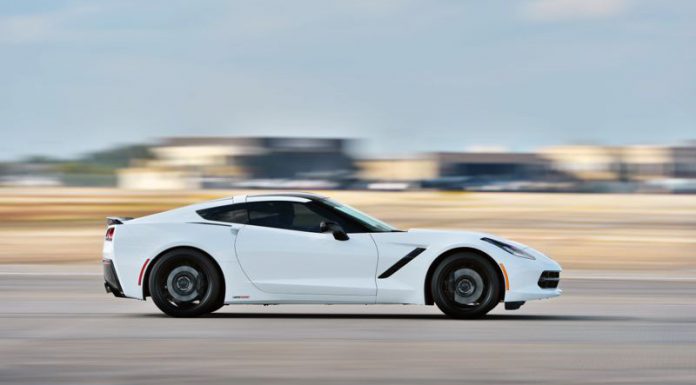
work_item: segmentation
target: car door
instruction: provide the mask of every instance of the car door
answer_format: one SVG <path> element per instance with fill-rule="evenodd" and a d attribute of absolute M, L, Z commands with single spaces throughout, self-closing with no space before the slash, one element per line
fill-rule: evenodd
<path fill-rule="evenodd" d="M 237 232 L 235 247 L 241 267 L 256 287 L 265 292 L 281 294 L 354 296 L 376 297 L 376 287 L 375 274 L 378 256 L 376 245 L 368 233 L 349 234 L 349 239 L 344 241 L 336 240 L 332 233 L 319 233 L 319 226 L 322 220 L 334 220 L 313 210 L 308 200 L 301 198 L 286 198 L 273 201 L 259 200 L 249 197 L 246 205 L 250 221 Z"/>

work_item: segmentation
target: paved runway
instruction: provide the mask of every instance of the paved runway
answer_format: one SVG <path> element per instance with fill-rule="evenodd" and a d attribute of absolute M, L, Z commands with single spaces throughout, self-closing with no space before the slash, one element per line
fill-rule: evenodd
<path fill-rule="evenodd" d="M 500 307 L 484 320 L 460 321 L 447 319 L 434 307 L 402 306 L 228 306 L 210 317 L 194 319 L 173 319 L 162 316 L 151 302 L 117 299 L 104 294 L 100 277 L 91 275 L 46 275 L 0 274 L 0 383 L 41 384 L 336 384 L 557 384 L 696 384 L 696 280 L 656 281 L 596 279 L 562 279 L 563 297 L 529 303 L 516 312 L 506 312 Z"/>

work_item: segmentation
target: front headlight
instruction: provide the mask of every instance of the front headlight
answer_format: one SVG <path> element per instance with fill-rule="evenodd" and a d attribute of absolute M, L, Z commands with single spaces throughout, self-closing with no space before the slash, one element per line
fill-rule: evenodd
<path fill-rule="evenodd" d="M 532 260 L 537 259 L 533 255 L 518 247 L 493 239 L 486 237 L 480 239 L 481 240 L 494 245 L 515 256 Z"/>

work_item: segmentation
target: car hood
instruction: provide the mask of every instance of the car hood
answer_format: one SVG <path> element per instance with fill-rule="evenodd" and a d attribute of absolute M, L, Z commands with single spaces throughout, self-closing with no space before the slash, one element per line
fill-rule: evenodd
<path fill-rule="evenodd" d="M 455 242 L 470 241 L 475 242 L 480 240 L 485 237 L 504 242 L 523 249 L 529 249 L 529 246 L 505 238 L 497 235 L 484 232 L 472 231 L 446 230 L 428 229 L 409 229 L 406 233 L 414 240 L 422 240 L 427 242 Z"/>
<path fill-rule="evenodd" d="M 399 233 L 382 233 L 385 234 L 401 234 L 401 236 L 395 236 L 375 237 L 378 244 L 386 244 L 416 247 L 427 247 L 435 246 L 436 249 L 445 249 L 454 245 L 469 244 L 479 248 L 484 246 L 489 250 L 498 250 L 493 246 L 481 241 L 481 238 L 487 237 L 499 241 L 515 246 L 528 252 L 534 256 L 537 261 L 553 261 L 542 252 L 527 245 L 492 234 L 484 232 L 428 229 L 411 229 L 407 231 Z"/>

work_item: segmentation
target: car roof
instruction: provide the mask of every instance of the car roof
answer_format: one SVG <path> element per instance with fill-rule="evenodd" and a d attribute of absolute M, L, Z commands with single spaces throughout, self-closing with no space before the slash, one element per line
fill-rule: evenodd
<path fill-rule="evenodd" d="M 132 223 L 155 222 L 165 220 L 181 220 L 183 217 L 185 221 L 201 219 L 196 213 L 199 210 L 224 206 L 232 204 L 237 204 L 246 202 L 248 198 L 255 198 L 254 201 L 265 200 L 285 200 L 281 198 L 297 199 L 318 200 L 327 199 L 327 197 L 316 194 L 303 192 L 280 192 L 276 193 L 266 193 L 251 195 L 236 195 L 198 203 L 135 219 L 125 223 Z"/>
<path fill-rule="evenodd" d="M 320 200 L 327 199 L 328 197 L 317 194 L 305 192 L 280 192 L 276 193 L 266 193 L 247 195 L 238 195 L 230 196 L 203 202 L 189 206 L 191 208 L 198 209 L 219 206 L 225 204 L 235 204 L 247 202 L 247 198 L 252 198 L 256 201 L 271 200 L 282 198 L 297 198 L 311 200 Z"/>
<path fill-rule="evenodd" d="M 328 197 L 317 194 L 305 192 L 280 192 L 278 193 L 267 193 L 261 194 L 247 195 L 247 197 L 263 198 L 266 197 L 273 198 L 282 197 L 286 197 L 303 198 L 313 200 L 320 200 L 325 199 Z"/>

